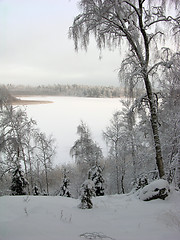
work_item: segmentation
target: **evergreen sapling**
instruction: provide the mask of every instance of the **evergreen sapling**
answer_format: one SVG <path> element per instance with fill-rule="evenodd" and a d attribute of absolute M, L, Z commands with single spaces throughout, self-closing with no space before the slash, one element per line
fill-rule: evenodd
<path fill-rule="evenodd" d="M 63 181 L 63 185 L 61 186 L 60 195 L 61 196 L 71 197 L 71 194 L 69 189 L 70 181 L 66 174 L 66 173 L 65 171 Z"/>
<path fill-rule="evenodd" d="M 102 174 L 102 168 L 98 165 L 97 164 L 91 168 L 88 173 L 88 178 L 92 180 L 94 182 L 95 192 L 96 196 L 103 196 L 104 194 L 104 186 L 103 188 L 104 180 Z"/>
<path fill-rule="evenodd" d="M 95 191 L 94 182 L 92 180 L 88 179 L 82 184 L 81 191 L 81 202 L 78 207 L 82 209 L 91 209 L 93 206 L 93 204 L 91 200 L 94 195 L 95 197 Z"/>
<path fill-rule="evenodd" d="M 11 188 L 10 188 L 12 192 L 13 195 L 24 195 L 27 193 L 24 190 L 24 189 L 28 184 L 28 182 L 23 175 L 23 172 L 22 172 L 20 164 L 18 164 L 13 172 L 12 183 Z"/>

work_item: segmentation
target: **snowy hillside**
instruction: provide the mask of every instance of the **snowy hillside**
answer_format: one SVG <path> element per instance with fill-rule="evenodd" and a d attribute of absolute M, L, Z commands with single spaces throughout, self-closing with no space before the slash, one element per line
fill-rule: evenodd
<path fill-rule="evenodd" d="M 0 197 L 0 240 L 67 240 L 100 239 L 129 240 L 180 240 L 180 192 L 173 191 L 169 197 L 165 200 L 155 200 L 148 202 L 140 201 L 137 196 L 132 194 L 108 196 L 93 198 L 94 209 L 84 210 L 77 208 L 80 200 L 62 197 L 28 196 L 8 196 Z"/>

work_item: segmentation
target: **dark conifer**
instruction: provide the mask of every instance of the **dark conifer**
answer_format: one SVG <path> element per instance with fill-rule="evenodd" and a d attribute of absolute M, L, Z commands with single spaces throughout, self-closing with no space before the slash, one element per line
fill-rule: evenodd
<path fill-rule="evenodd" d="M 13 173 L 12 181 L 11 190 L 13 195 L 24 195 L 27 193 L 24 190 L 24 189 L 27 185 L 28 183 L 26 179 L 24 178 L 23 173 L 21 169 L 21 167 L 19 163 L 14 170 Z"/>
<path fill-rule="evenodd" d="M 71 194 L 69 189 L 70 181 L 66 174 L 66 169 L 64 172 L 63 183 L 61 187 L 60 196 L 72 197 L 71 196 Z"/>
<path fill-rule="evenodd" d="M 86 181 L 82 184 L 81 191 L 81 203 L 79 204 L 79 208 L 84 209 L 91 209 L 93 206 L 93 204 L 91 200 L 94 195 L 95 197 L 95 193 L 94 182 L 92 180 L 88 179 L 89 180 L 84 180 Z"/>
<path fill-rule="evenodd" d="M 103 196 L 104 194 L 104 186 L 103 188 L 104 180 L 102 174 L 102 168 L 98 165 L 97 164 L 91 168 L 88 174 L 88 178 L 92 180 L 94 183 L 96 196 Z"/>

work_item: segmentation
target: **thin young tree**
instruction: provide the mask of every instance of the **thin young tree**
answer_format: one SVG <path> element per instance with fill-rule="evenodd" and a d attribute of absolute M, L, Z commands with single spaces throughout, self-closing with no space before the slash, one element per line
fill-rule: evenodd
<path fill-rule="evenodd" d="M 95 165 L 89 170 L 88 175 L 88 179 L 92 180 L 94 183 L 95 191 L 95 195 L 98 196 L 103 196 L 104 194 L 104 182 L 103 173 L 102 175 L 103 170 L 100 165 L 97 164 Z"/>
<path fill-rule="evenodd" d="M 128 53 L 127 57 L 123 60 L 121 68 L 121 73 L 123 73 L 123 78 L 134 84 L 141 79 L 144 84 L 149 105 L 151 126 L 153 134 L 154 144 L 155 149 L 156 161 L 160 178 L 164 177 L 165 174 L 160 141 L 156 101 L 153 90 L 152 83 L 152 76 L 159 66 L 163 66 L 169 68 L 171 67 L 171 62 L 162 60 L 158 54 L 158 50 L 153 48 L 158 46 L 155 41 L 158 41 L 165 32 L 165 29 L 163 32 L 163 27 L 178 22 L 179 16 L 169 16 L 167 9 L 169 5 L 167 4 L 171 3 L 171 8 L 177 9 L 179 5 L 177 0 L 168 1 L 158 0 L 160 1 L 150 0 L 82 0 L 78 2 L 82 12 L 75 18 L 72 26 L 69 31 L 71 37 L 74 41 L 76 51 L 81 47 L 87 49 L 89 42 L 91 33 L 94 34 L 97 45 L 100 50 L 107 46 L 111 48 L 116 47 L 120 47 L 124 40 L 127 45 Z M 175 35 L 178 39 L 178 34 Z"/>
<path fill-rule="evenodd" d="M 77 165 L 77 172 L 78 170 L 77 178 L 76 182 L 77 180 L 78 192 L 79 190 L 79 185 L 80 187 L 87 177 L 87 173 L 91 167 L 100 162 L 103 158 L 102 150 L 101 149 L 97 144 L 97 143 L 92 140 L 91 134 L 89 129 L 87 125 L 82 120 L 81 123 L 77 128 L 78 139 L 76 140 L 74 144 L 70 150 L 70 155 L 75 158 L 75 162 Z"/>
<path fill-rule="evenodd" d="M 109 158 L 113 163 L 114 161 L 115 174 L 113 174 L 113 177 L 115 177 L 117 193 L 120 194 L 120 192 L 125 193 L 124 183 L 124 179 L 126 171 L 127 164 L 125 155 L 129 155 L 132 150 L 129 145 L 131 145 L 130 142 L 130 138 L 127 134 L 128 130 L 124 120 L 123 118 L 123 114 L 118 111 L 114 113 L 109 125 L 103 133 L 104 138 L 109 148 Z M 133 175 L 133 179 L 134 181 L 134 177 Z"/>
<path fill-rule="evenodd" d="M 68 172 L 65 168 L 64 170 L 63 177 L 63 181 L 62 185 L 60 189 L 60 196 L 71 197 L 71 194 L 69 189 L 70 181 L 69 177 L 67 175 Z"/>
<path fill-rule="evenodd" d="M 98 161 L 102 159 L 103 156 L 101 148 L 92 140 L 90 131 L 87 125 L 82 121 L 81 120 L 81 124 L 77 126 L 77 133 L 79 136 L 79 137 L 75 142 L 73 146 L 70 151 L 70 155 L 73 157 L 75 157 L 75 160 L 77 164 L 85 164 L 89 166 L 87 167 L 91 167 L 95 165 Z"/>
<path fill-rule="evenodd" d="M 10 186 L 13 195 L 25 195 L 26 193 L 24 189 L 28 184 L 28 183 L 23 174 L 23 172 L 21 168 L 21 166 L 18 162 L 15 168 L 12 173 L 13 177 L 12 175 L 12 183 L 11 188 Z"/>
<path fill-rule="evenodd" d="M 52 137 L 52 136 L 47 137 L 45 133 L 40 132 L 37 132 L 36 137 L 36 141 L 37 145 L 36 148 L 37 154 L 36 152 L 37 161 L 38 165 L 40 162 L 43 166 L 45 174 L 46 188 L 46 192 L 48 196 L 49 194 L 49 183 L 48 174 L 49 170 L 52 168 L 52 160 L 55 154 L 55 148 L 54 141 L 55 141 Z"/>
<path fill-rule="evenodd" d="M 162 148 L 165 164 L 165 170 L 167 174 L 167 179 L 169 183 L 174 182 L 176 186 L 180 186 L 180 133 L 180 112 L 179 108 L 180 104 L 180 72 L 179 57 L 177 54 L 173 55 L 170 49 L 165 49 L 166 57 L 170 57 L 173 63 L 173 68 L 164 74 L 166 79 L 166 84 L 162 83 L 163 90 L 161 103 L 160 110 L 159 119 L 161 126 L 160 132 L 162 136 Z"/>
<path fill-rule="evenodd" d="M 95 193 L 94 182 L 92 180 L 88 179 L 86 180 L 85 180 L 81 187 L 81 197 L 80 195 L 81 202 L 78 206 L 79 208 L 84 209 L 89 209 L 93 208 L 93 204 L 91 200 L 94 195 L 95 197 Z"/>
<path fill-rule="evenodd" d="M 116 112 L 113 116 L 112 120 L 111 121 L 111 126 L 107 127 L 105 132 L 104 130 L 103 134 L 104 138 L 109 146 L 110 150 L 109 149 L 109 154 L 112 156 L 110 157 L 115 163 L 115 169 L 116 181 L 117 193 L 120 194 L 120 177 L 121 173 L 120 169 L 121 161 L 121 151 L 120 146 L 122 130 L 121 131 L 122 126 L 121 121 L 122 120 L 120 112 Z"/>

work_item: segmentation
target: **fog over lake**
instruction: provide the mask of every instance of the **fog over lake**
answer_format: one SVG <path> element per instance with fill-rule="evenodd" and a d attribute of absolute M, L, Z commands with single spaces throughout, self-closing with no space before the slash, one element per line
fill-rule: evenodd
<path fill-rule="evenodd" d="M 77 127 L 81 122 L 81 120 L 87 124 L 91 132 L 92 139 L 102 148 L 104 156 L 108 155 L 107 154 L 107 148 L 102 136 L 102 131 L 106 129 L 109 124 L 111 119 L 114 112 L 121 109 L 122 105 L 119 98 L 92 98 L 70 97 L 36 97 L 24 97 L 20 99 L 47 101 L 51 101 L 54 103 L 27 105 L 26 107 L 27 113 L 29 118 L 33 118 L 37 123 L 39 129 L 44 132 L 48 135 L 52 134 L 56 140 L 57 148 L 57 153 L 54 160 L 55 165 L 58 164 L 62 164 L 71 162 L 75 162 L 72 158 L 69 153 L 70 149 L 78 138 L 77 131 Z"/>

